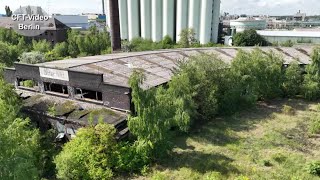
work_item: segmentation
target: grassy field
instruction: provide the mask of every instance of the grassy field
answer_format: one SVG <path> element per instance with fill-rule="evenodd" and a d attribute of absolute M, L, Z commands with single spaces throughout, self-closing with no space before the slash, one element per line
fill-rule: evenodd
<path fill-rule="evenodd" d="M 218 118 L 207 124 L 203 125 L 196 131 L 187 136 L 180 136 L 174 140 L 175 146 L 173 153 L 169 157 L 154 165 L 144 177 L 137 177 L 137 179 L 149 179 L 162 180 L 172 179 L 176 180 L 195 179 L 213 180 L 216 179 L 249 180 L 264 179 L 269 180 L 273 179 L 286 180 L 307 180 L 320 179 L 319 177 L 309 174 L 306 169 L 308 163 L 316 160 L 320 160 L 320 136 L 311 135 L 309 128 L 313 117 L 318 114 L 320 115 L 320 105 L 317 103 L 311 103 L 301 100 L 278 100 L 268 103 L 260 103 L 256 108 L 243 112 L 237 114 L 231 117 Z M 282 110 L 284 105 L 289 105 L 295 109 L 289 113 Z"/>

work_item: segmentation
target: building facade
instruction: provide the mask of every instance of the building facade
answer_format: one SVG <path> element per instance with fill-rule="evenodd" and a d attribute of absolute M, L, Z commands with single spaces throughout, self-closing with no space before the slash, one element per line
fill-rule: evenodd
<path fill-rule="evenodd" d="M 126 40 L 131 40 L 137 37 L 141 37 L 145 39 L 150 39 L 156 42 L 161 41 L 164 36 L 169 35 L 174 41 L 178 42 L 180 38 L 180 34 L 183 29 L 191 28 L 195 30 L 196 38 L 201 44 L 205 44 L 211 42 L 217 43 L 218 39 L 220 8 L 220 0 L 118 0 L 119 6 L 119 12 L 121 35 L 121 39 Z M 107 11 L 110 12 L 108 7 L 109 3 L 105 3 Z M 111 21 L 107 19 L 107 23 Z"/>

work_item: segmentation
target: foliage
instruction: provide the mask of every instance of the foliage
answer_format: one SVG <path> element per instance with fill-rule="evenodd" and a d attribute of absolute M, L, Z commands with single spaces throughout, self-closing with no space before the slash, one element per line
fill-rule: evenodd
<path fill-rule="evenodd" d="M 292 40 L 288 40 L 280 44 L 281 46 L 286 47 L 293 47 L 294 46 L 294 42 Z"/>
<path fill-rule="evenodd" d="M 293 97 L 298 94 L 301 93 L 302 84 L 303 80 L 302 71 L 298 63 L 296 62 L 294 62 L 289 65 L 289 66 L 285 71 L 284 75 L 283 90 L 285 95 L 291 97 Z"/>
<path fill-rule="evenodd" d="M 1 144 L 0 149 L 0 179 L 37 179 L 39 176 L 39 168 L 38 164 L 40 160 L 39 153 L 39 134 L 38 130 L 32 129 L 30 128 L 29 119 L 25 119 L 19 118 L 20 102 L 17 94 L 13 90 L 12 86 L 6 84 L 0 80 L 0 140 Z"/>
<path fill-rule="evenodd" d="M 33 51 L 42 52 L 40 53 L 45 53 L 49 52 L 52 48 L 51 44 L 47 41 L 45 40 L 41 40 L 37 41 L 33 40 L 32 43 L 32 47 Z"/>
<path fill-rule="evenodd" d="M 8 66 L 12 65 L 14 63 L 7 57 L 10 57 L 10 53 L 9 46 L 7 43 L 0 42 L 0 63 L 2 63 Z"/>
<path fill-rule="evenodd" d="M 165 153 L 166 149 L 170 148 L 168 141 L 170 136 L 170 130 L 173 126 L 177 126 L 180 130 L 185 131 L 187 130 L 190 122 L 190 116 L 188 112 L 184 111 L 184 101 L 180 98 L 176 99 L 172 97 L 170 92 L 166 90 L 162 87 L 149 89 L 150 90 L 143 90 L 141 87 L 145 78 L 142 72 L 135 71 L 131 77 L 129 82 L 132 89 L 132 101 L 134 105 L 136 113 L 136 116 L 130 116 L 128 119 L 128 126 L 132 134 L 136 135 L 139 142 L 148 146 L 157 155 L 162 155 Z"/>
<path fill-rule="evenodd" d="M 282 73 L 282 69 L 283 61 L 282 57 L 279 56 L 272 52 L 269 52 L 265 54 L 259 49 L 255 49 L 254 51 L 248 52 L 240 51 L 232 63 L 231 68 L 234 73 L 239 76 L 238 80 L 243 81 L 243 85 L 247 86 L 244 92 L 245 92 L 251 96 L 255 96 L 261 99 L 271 99 L 277 97 L 281 94 L 281 86 L 283 82 Z"/>
<path fill-rule="evenodd" d="M 63 43 L 57 43 L 54 47 L 52 51 L 55 58 L 56 59 L 61 59 L 67 56 L 68 56 L 68 44 L 65 42 L 61 42 Z"/>
<path fill-rule="evenodd" d="M 311 123 L 309 128 L 309 132 L 312 134 L 320 134 L 320 117 L 315 115 L 315 117 L 314 115 L 311 119 Z"/>
<path fill-rule="evenodd" d="M 43 54 L 40 52 L 26 52 L 22 54 L 19 58 L 19 59 L 21 63 L 32 64 L 42 63 L 45 62 L 45 58 Z"/>
<path fill-rule="evenodd" d="M 115 154 L 117 150 L 116 142 L 114 136 L 116 131 L 114 127 L 110 125 L 103 123 L 99 123 L 98 125 L 80 129 L 77 133 L 77 137 L 73 139 L 64 146 L 62 151 L 54 160 L 56 164 L 57 170 L 57 174 L 58 178 L 65 179 L 110 179 L 113 175 L 112 169 L 117 163 Z"/>
<path fill-rule="evenodd" d="M 180 46 L 180 47 L 184 48 L 188 48 L 192 46 L 197 43 L 197 41 L 195 37 L 195 33 L 193 29 L 183 29 L 179 35 L 180 37 L 180 39 L 178 43 Z"/>
<path fill-rule="evenodd" d="M 304 95 L 306 99 L 313 100 L 318 99 L 320 96 L 320 53 L 320 49 L 319 47 L 315 47 L 312 54 L 312 60 L 311 64 L 307 66 L 306 71 L 307 74 L 304 76 L 303 87 Z"/>
<path fill-rule="evenodd" d="M 174 43 L 172 39 L 169 35 L 165 35 L 167 36 L 164 36 L 163 40 L 161 42 L 163 50 L 164 49 L 171 49 L 175 43 Z"/>
<path fill-rule="evenodd" d="M 262 46 L 266 45 L 266 41 L 262 36 L 258 34 L 255 30 L 251 29 L 252 30 L 246 30 L 240 33 L 238 33 L 234 36 L 233 40 L 233 44 L 236 46 Z"/>
<path fill-rule="evenodd" d="M 9 6 L 5 6 L 6 15 L 7 17 L 11 17 L 12 16 L 12 12 Z"/>
<path fill-rule="evenodd" d="M 72 58 L 77 57 L 80 53 L 80 51 L 77 43 L 77 39 L 80 35 L 80 32 L 79 31 L 71 30 L 69 31 L 68 32 L 68 37 L 67 41 L 68 43 L 68 53 Z"/>
<path fill-rule="evenodd" d="M 308 173 L 315 175 L 320 176 L 320 161 L 316 161 L 311 163 L 310 163 L 307 168 Z"/>

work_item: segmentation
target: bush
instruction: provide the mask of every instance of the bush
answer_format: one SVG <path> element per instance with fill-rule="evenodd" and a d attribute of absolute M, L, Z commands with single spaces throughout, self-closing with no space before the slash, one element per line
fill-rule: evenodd
<path fill-rule="evenodd" d="M 272 155 L 272 159 L 277 162 L 280 163 L 282 163 L 286 161 L 287 159 L 288 158 L 284 155 L 280 153 L 275 153 L 277 154 Z"/>
<path fill-rule="evenodd" d="M 97 126 L 79 129 L 77 133 L 77 137 L 66 143 L 61 152 L 54 160 L 56 164 L 57 170 L 57 177 L 63 179 L 110 179 L 114 175 L 112 169 L 112 168 L 116 166 L 116 157 L 117 148 L 115 138 L 115 134 L 116 130 L 113 126 L 103 123 L 99 123 Z"/>
<path fill-rule="evenodd" d="M 289 97 L 293 97 L 296 95 L 301 93 L 303 79 L 302 74 L 301 68 L 300 68 L 298 63 L 294 62 L 295 63 L 291 63 L 287 69 L 285 71 L 284 75 L 283 90 L 284 94 Z"/>
<path fill-rule="evenodd" d="M 281 46 L 286 47 L 293 47 L 294 43 L 293 41 L 289 40 L 286 41 L 280 44 Z"/>
<path fill-rule="evenodd" d="M 19 58 L 19 59 L 21 63 L 32 64 L 42 63 L 45 62 L 45 57 L 42 53 L 38 52 L 26 52 L 22 54 Z"/>
<path fill-rule="evenodd" d="M 306 71 L 307 73 L 304 78 L 303 85 L 303 89 L 305 98 L 310 100 L 314 100 L 319 98 L 320 96 L 320 54 L 320 47 L 316 47 L 318 48 L 314 48 L 314 49 L 311 56 L 312 60 L 311 64 L 307 66 Z"/>
<path fill-rule="evenodd" d="M 313 116 L 311 120 L 311 123 L 309 128 L 309 132 L 312 134 L 320 134 L 320 117 L 318 116 Z"/>
<path fill-rule="evenodd" d="M 48 42 L 46 40 L 42 40 L 36 41 L 34 40 L 32 41 L 33 51 L 37 51 L 43 53 L 45 53 L 51 50 L 52 49 L 52 45 Z"/>
<path fill-rule="evenodd" d="M 236 46 L 265 46 L 267 43 L 265 39 L 260 35 L 256 32 L 257 31 L 252 29 L 250 30 L 246 30 L 240 33 L 238 33 L 234 36 L 233 40 L 233 44 Z"/>
<path fill-rule="evenodd" d="M 307 169 L 308 173 L 318 176 L 320 176 L 320 161 L 316 161 L 314 162 L 310 162 L 312 163 L 308 164 Z"/>
<path fill-rule="evenodd" d="M 57 43 L 54 47 L 52 51 L 54 55 L 55 59 L 62 59 L 64 57 L 68 56 L 68 44 L 65 42 L 61 42 L 63 43 Z"/>
<path fill-rule="evenodd" d="M 284 105 L 282 109 L 282 112 L 287 115 L 294 115 L 295 113 L 295 109 L 293 107 L 286 105 Z"/>
<path fill-rule="evenodd" d="M 180 39 L 178 43 L 179 44 L 181 48 L 187 48 L 192 47 L 195 43 L 196 45 L 197 41 L 195 37 L 195 33 L 193 29 L 183 29 L 179 35 L 180 37 Z"/>

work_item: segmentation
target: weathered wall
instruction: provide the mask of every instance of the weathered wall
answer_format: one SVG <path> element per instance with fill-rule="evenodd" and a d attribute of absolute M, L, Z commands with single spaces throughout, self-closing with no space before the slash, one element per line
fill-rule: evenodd
<path fill-rule="evenodd" d="M 15 69 L 5 69 L 4 74 L 4 80 L 9 83 L 14 84 L 16 79 L 15 73 L 16 73 Z"/>

